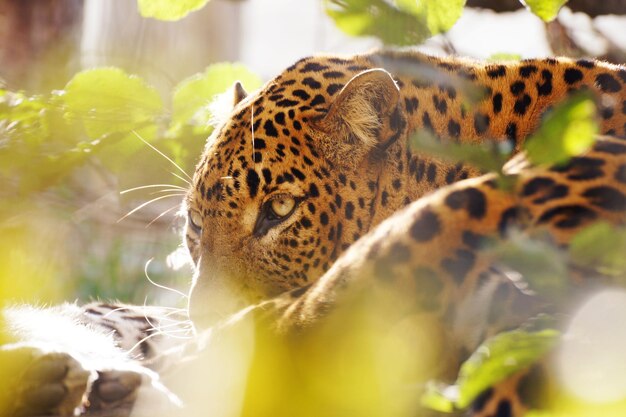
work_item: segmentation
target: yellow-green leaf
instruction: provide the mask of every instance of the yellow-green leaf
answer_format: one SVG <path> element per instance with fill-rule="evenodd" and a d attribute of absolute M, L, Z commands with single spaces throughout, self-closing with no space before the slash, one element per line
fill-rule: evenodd
<path fill-rule="evenodd" d="M 452 27 L 461 16 L 466 0 L 447 0 L 443 1 L 439 0 L 421 0 L 419 2 L 426 16 L 428 27 L 433 35 L 450 30 Z"/>
<path fill-rule="evenodd" d="M 595 103 L 589 94 L 580 93 L 556 107 L 547 114 L 538 130 L 527 140 L 525 147 L 528 157 L 532 163 L 540 165 L 547 165 L 564 163 L 570 158 L 584 152 L 593 145 L 598 128 Z"/>
<path fill-rule="evenodd" d="M 438 411 L 448 412 L 467 408 L 477 396 L 488 388 L 527 367 L 541 358 L 558 343 L 560 334 L 557 330 L 545 329 L 534 332 L 518 330 L 501 333 L 489 339 L 481 345 L 461 367 L 456 382 L 452 385 L 430 383 L 421 400 L 422 405 Z"/>
<path fill-rule="evenodd" d="M 526 6 L 530 11 L 539 17 L 543 20 L 547 22 L 554 20 L 562 6 L 567 3 L 568 0 L 521 0 Z"/>
<path fill-rule="evenodd" d="M 429 381 L 426 387 L 426 389 L 420 400 L 422 406 L 432 410 L 444 413 L 452 413 L 455 409 L 455 405 L 458 399 L 458 387 L 453 385 L 452 386 Z"/>
<path fill-rule="evenodd" d="M 562 297 L 569 282 L 566 259 L 563 253 L 550 241 L 542 238 L 543 236 L 539 233 L 535 236 L 530 236 L 515 230 L 508 230 L 508 239 L 493 247 L 488 249 L 489 253 L 497 262 L 521 274 L 532 290 L 548 298 L 555 299 Z"/>
<path fill-rule="evenodd" d="M 140 14 L 144 17 L 167 21 L 176 21 L 183 18 L 192 12 L 202 8 L 207 4 L 209 0 L 138 0 L 138 6 Z"/>
<path fill-rule="evenodd" d="M 616 228 L 608 223 L 603 222 L 599 222 L 583 229 L 575 235 L 571 242 L 570 247 L 573 262 L 588 268 L 593 268 L 604 274 L 616 276 L 622 276 L 626 275 L 626 259 L 624 255 L 626 252 L 626 229 L 622 228 Z"/>
<path fill-rule="evenodd" d="M 84 71 L 76 74 L 66 86 L 64 98 L 68 111 L 67 118 L 75 117 L 81 119 L 87 133 L 93 139 L 115 132 L 130 131 L 141 124 L 154 119 L 161 114 L 163 107 L 162 101 L 157 91 L 138 76 L 129 75 L 119 68 L 99 68 Z"/>
<path fill-rule="evenodd" d="M 437 139 L 429 132 L 422 130 L 414 134 L 410 139 L 410 144 L 413 149 L 432 155 L 452 163 L 466 163 L 487 172 L 491 171 L 500 172 L 502 167 L 509 157 L 512 150 L 506 142 L 501 143 L 495 142 L 487 142 L 483 144 L 461 144 L 449 142 L 443 142 Z"/>
<path fill-rule="evenodd" d="M 488 340 L 472 354 L 472 355 L 461 367 L 457 381 L 459 388 L 458 408 L 466 408 L 482 392 L 489 387 L 531 364 L 544 356 L 559 340 L 559 331 L 547 329 L 536 332 L 528 332 L 521 330 L 516 330 L 499 334 Z"/>
<path fill-rule="evenodd" d="M 397 0 L 393 1 L 377 0 L 325 0 L 324 4 L 326 12 L 340 29 L 349 35 L 358 36 L 376 36 L 386 44 L 405 45 L 419 44 L 431 36 L 449 30 L 461 15 L 466 0 Z"/>

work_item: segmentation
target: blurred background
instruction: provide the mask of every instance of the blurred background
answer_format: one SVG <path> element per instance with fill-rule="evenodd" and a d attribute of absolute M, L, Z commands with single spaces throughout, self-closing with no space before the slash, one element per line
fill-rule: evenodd
<path fill-rule="evenodd" d="M 486 59 L 531 57 L 552 55 L 595 56 L 622 63 L 626 46 L 626 1 L 572 1 L 548 24 L 515 1 L 469 1 L 458 18 L 420 38 L 390 39 L 388 34 L 350 28 L 338 11 L 350 11 L 346 4 L 368 3 L 363 1 L 277 0 L 217 0 L 177 21 L 164 21 L 141 16 L 136 3 L 93 0 L 0 0 L 0 248 L 0 299 L 5 303 L 22 302 L 54 303 L 62 300 L 117 299 L 128 302 L 171 305 L 185 303 L 178 295 L 150 284 L 148 280 L 186 292 L 192 275 L 180 239 L 181 219 L 175 216 L 187 174 L 191 174 L 209 130 L 207 103 L 236 79 L 244 79 L 247 89 L 254 89 L 302 56 L 323 52 L 353 54 L 389 43 L 415 46 L 434 54 L 456 54 Z M 87 69 L 115 66 L 122 72 L 80 73 Z M 120 77 L 129 84 L 118 89 L 106 77 Z M 142 141 L 148 142 L 172 159 L 180 169 Z M 128 215 L 132 210 L 153 199 L 157 200 Z M 362 8 L 360 18 L 373 9 Z M 236 64 L 212 67 L 223 61 Z M 197 108 L 189 109 L 189 102 L 195 100 Z M 387 10 L 381 0 L 377 10 Z"/>

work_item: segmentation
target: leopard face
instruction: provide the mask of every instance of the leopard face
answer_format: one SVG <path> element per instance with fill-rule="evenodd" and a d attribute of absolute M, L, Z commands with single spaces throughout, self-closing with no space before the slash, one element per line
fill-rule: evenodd
<path fill-rule="evenodd" d="M 192 294 L 191 309 L 195 316 L 211 316 L 214 311 L 231 311 L 241 305 L 307 285 L 323 274 L 340 254 L 369 229 L 378 188 L 377 181 L 381 166 L 378 147 L 403 128 L 397 88 L 390 75 L 383 71 L 368 72 L 353 80 L 341 92 L 311 82 L 309 90 L 293 88 L 288 93 L 285 88 L 295 83 L 293 79 L 276 79 L 254 96 L 245 97 L 238 85 L 232 116 L 210 138 L 194 176 L 194 184 L 186 199 L 187 213 L 186 242 L 197 268 Z M 375 120 L 362 119 L 361 134 L 376 142 L 366 146 L 353 146 L 363 138 L 356 138 L 343 119 L 345 112 L 352 112 L 357 104 L 375 116 Z M 361 103 L 363 94 L 378 94 L 376 101 L 387 107 L 380 109 L 368 108 Z M 382 82 L 386 90 L 378 91 L 371 86 Z"/>

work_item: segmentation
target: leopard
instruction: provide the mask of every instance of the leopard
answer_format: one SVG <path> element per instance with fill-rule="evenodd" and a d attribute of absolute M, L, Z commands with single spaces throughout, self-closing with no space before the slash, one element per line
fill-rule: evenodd
<path fill-rule="evenodd" d="M 190 292 L 189 315 L 196 329 L 208 329 L 252 305 L 263 311 L 272 309 L 280 333 L 297 333 L 318 324 L 349 294 L 387 277 L 387 285 L 417 295 L 423 287 L 434 293 L 412 299 L 413 307 L 426 312 L 440 322 L 447 340 L 459 341 L 459 352 L 470 350 L 490 333 L 520 322 L 519 318 L 497 313 L 498 323 L 464 323 L 477 299 L 530 304 L 524 318 L 535 312 L 535 299 L 514 286 L 506 271 L 496 269 L 484 243 L 507 239 L 508 230 L 545 231 L 562 250 L 579 230 L 599 219 L 621 227 L 626 219 L 625 143 L 626 129 L 626 69 L 619 65 L 586 59 L 550 58 L 488 63 L 457 57 L 435 57 L 411 50 L 384 50 L 356 56 L 317 56 L 301 59 L 251 95 L 237 82 L 231 91 L 233 108 L 226 119 L 217 122 L 197 165 L 182 209 L 186 214 L 184 240 L 195 266 Z M 574 157 L 565 166 L 535 167 L 514 156 L 504 173 L 516 178 L 514 190 L 501 190 L 496 177 L 466 162 L 452 162 L 410 145 L 414 134 L 425 131 L 441 142 L 457 144 L 493 144 L 518 155 L 548 110 L 583 89 L 597 102 L 600 138 L 586 154 Z M 132 311 L 135 320 L 117 314 L 120 323 L 143 323 L 131 332 L 132 346 L 123 342 L 126 331 L 108 316 L 113 345 L 122 351 L 136 348 L 149 353 L 146 323 L 159 321 L 140 309 L 122 306 L 120 311 Z M 66 416 L 89 404 L 106 404 L 97 390 L 84 388 L 98 385 L 98 370 L 80 383 L 79 395 L 68 396 L 67 385 L 51 402 L 50 412 Z M 526 409 L 506 382 L 470 411 L 472 416 L 522 416 Z M 92 314 L 85 327 L 97 327 L 108 314 Z M 155 375 L 134 370 L 152 385 L 162 391 Z M 101 305 L 87 305 L 79 315 L 105 310 Z M 81 369 L 66 354 L 63 369 Z M 150 355 L 143 353 L 128 362 L 142 364 Z M 117 389 L 126 399 L 136 388 Z M 34 351 L 35 358 L 49 358 L 49 352 Z M 55 382 L 66 384 L 64 370 Z M 499 312 L 511 310 L 499 305 Z"/>
<path fill-rule="evenodd" d="M 414 52 L 387 51 L 352 57 L 316 57 L 302 59 L 269 82 L 260 92 L 250 98 L 237 86 L 233 113 L 208 141 L 194 175 L 194 184 L 184 202 L 188 213 L 186 242 L 196 266 L 189 311 L 198 324 L 258 300 L 310 284 L 324 274 L 347 248 L 391 214 L 437 189 L 483 173 L 467 163 L 450 163 L 410 147 L 408 139 L 413 132 L 427 130 L 443 141 L 473 144 L 489 140 L 510 145 L 515 153 L 521 149 L 525 139 L 539 124 L 543 112 L 578 89 L 588 89 L 599 98 L 600 133 L 624 137 L 624 67 L 592 61 L 551 58 L 510 63 L 488 64 L 455 58 L 432 57 Z M 478 95 L 473 101 L 465 96 Z"/>

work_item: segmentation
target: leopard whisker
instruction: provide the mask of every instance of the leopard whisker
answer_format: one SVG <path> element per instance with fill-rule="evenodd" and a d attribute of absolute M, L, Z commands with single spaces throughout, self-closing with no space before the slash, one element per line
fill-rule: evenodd
<path fill-rule="evenodd" d="M 181 332 L 186 333 L 193 332 L 193 325 L 191 320 L 169 320 L 174 322 L 166 325 L 159 323 L 158 326 L 154 324 L 148 315 L 144 312 L 143 316 L 147 323 L 151 326 L 150 330 L 154 330 L 158 334 L 167 334 L 168 336 L 172 336 L 172 333 Z M 178 327 L 178 330 L 170 330 L 168 334 L 162 330 L 170 327 Z M 144 308 L 148 307 L 147 306 L 147 295 L 144 299 Z M 159 320 L 163 320 L 163 317 L 167 317 L 167 315 L 165 316 L 158 317 Z"/>
<path fill-rule="evenodd" d="M 186 308 L 170 307 L 152 306 L 144 304 L 142 308 L 149 310 L 149 309 L 164 310 L 171 310 L 170 313 L 166 314 L 171 314 L 175 312 L 186 312 L 187 310 Z"/>
<path fill-rule="evenodd" d="M 155 325 L 152 321 L 148 316 L 144 314 L 144 318 L 149 325 L 151 326 L 151 330 L 155 330 L 155 333 L 170 335 L 174 333 L 179 333 L 181 332 L 186 333 L 190 332 L 193 328 L 190 322 L 188 321 L 181 322 L 177 322 L 165 325 L 160 325 L 162 324 Z M 163 330 L 171 327 L 178 327 L 178 329 L 166 331 Z M 186 325 L 188 327 L 183 327 Z"/>
<path fill-rule="evenodd" d="M 155 334 L 160 335 L 165 335 L 165 336 L 177 339 L 185 340 L 189 340 L 193 339 L 193 335 L 185 336 L 178 335 L 171 331 L 164 332 L 158 331 L 160 332 L 155 332 Z"/>
<path fill-rule="evenodd" d="M 117 220 L 117 224 L 129 216 L 140 210 L 145 207 L 155 202 L 166 198 L 175 197 L 179 197 L 182 195 L 179 193 L 175 193 L 157 197 L 142 204 L 135 208 L 119 219 Z"/>
<path fill-rule="evenodd" d="M 178 204 L 164 211 L 147 224 L 145 227 L 146 228 L 150 227 L 152 224 L 159 220 L 159 219 L 173 210 L 178 208 L 179 206 Z"/>
<path fill-rule="evenodd" d="M 151 185 L 147 185 L 135 187 L 121 191 L 120 192 L 121 195 L 134 191 L 145 189 L 154 188 L 160 188 L 169 187 L 172 189 L 174 189 L 182 191 L 186 191 L 186 188 L 177 185 L 171 184 L 153 184 Z"/>
<path fill-rule="evenodd" d="M 165 189 L 151 192 L 150 195 L 154 195 L 167 192 L 176 193 L 178 193 L 178 195 L 182 196 L 186 195 L 186 189 L 183 193 L 180 189 L 176 189 L 168 188 L 170 189 Z"/>
<path fill-rule="evenodd" d="M 141 346 L 141 344 L 150 339 L 154 337 L 159 336 L 164 334 L 166 333 L 157 332 L 155 332 L 151 334 L 146 336 L 141 339 L 125 353 L 129 354 Z M 194 337 L 192 336 L 186 336 L 168 335 L 166 336 L 171 337 L 175 339 L 188 340 L 192 339 Z"/>
<path fill-rule="evenodd" d="M 158 331 L 165 332 L 164 329 L 175 328 L 172 332 L 177 333 L 183 332 L 184 333 L 191 331 L 192 327 L 191 323 L 173 323 L 165 325 L 159 324 L 155 325 L 148 320 L 153 330 Z"/>
<path fill-rule="evenodd" d="M 171 173 L 172 175 L 186 183 L 187 185 L 191 187 L 191 185 L 192 185 L 190 181 L 175 173 L 170 171 L 170 175 Z"/>
<path fill-rule="evenodd" d="M 193 332 L 193 326 L 190 321 L 178 322 L 173 323 L 166 325 L 160 325 L 162 324 L 155 325 L 148 316 L 144 315 L 145 321 L 151 326 L 150 330 L 155 332 L 150 335 L 155 334 L 160 334 L 175 337 L 176 333 L 180 333 L 187 334 Z M 174 326 L 175 330 L 163 330 Z"/>
<path fill-rule="evenodd" d="M 149 277 L 148 270 L 149 265 L 154 259 L 153 257 L 146 262 L 144 269 L 144 273 L 147 280 L 153 285 L 161 289 L 163 289 L 174 293 L 180 295 L 183 299 L 187 299 L 188 297 L 187 295 L 180 291 L 155 282 Z"/>
<path fill-rule="evenodd" d="M 187 319 L 181 320 L 176 321 L 182 323 L 187 322 L 191 323 L 191 320 L 188 319 L 187 308 L 174 307 L 158 306 L 152 306 L 147 304 L 148 296 L 144 297 L 144 302 L 141 308 L 144 312 L 144 316 L 146 311 L 155 310 L 159 311 L 164 310 L 168 310 L 168 312 L 157 317 L 162 320 L 165 319 L 172 321 L 175 319 L 169 319 L 169 317 L 175 314 L 179 314 L 183 313 Z"/>
<path fill-rule="evenodd" d="M 168 161 L 176 168 L 190 181 L 193 179 L 175 162 L 161 151 L 141 137 L 135 130 L 132 130 L 132 133 L 143 142 L 152 149 L 167 160 Z"/>
<path fill-rule="evenodd" d="M 171 311 L 165 314 L 163 317 L 168 317 L 171 315 L 178 313 L 185 313 L 186 317 L 187 316 L 188 310 L 185 308 L 168 308 L 172 310 Z M 189 321 L 191 321 L 190 319 Z"/>

